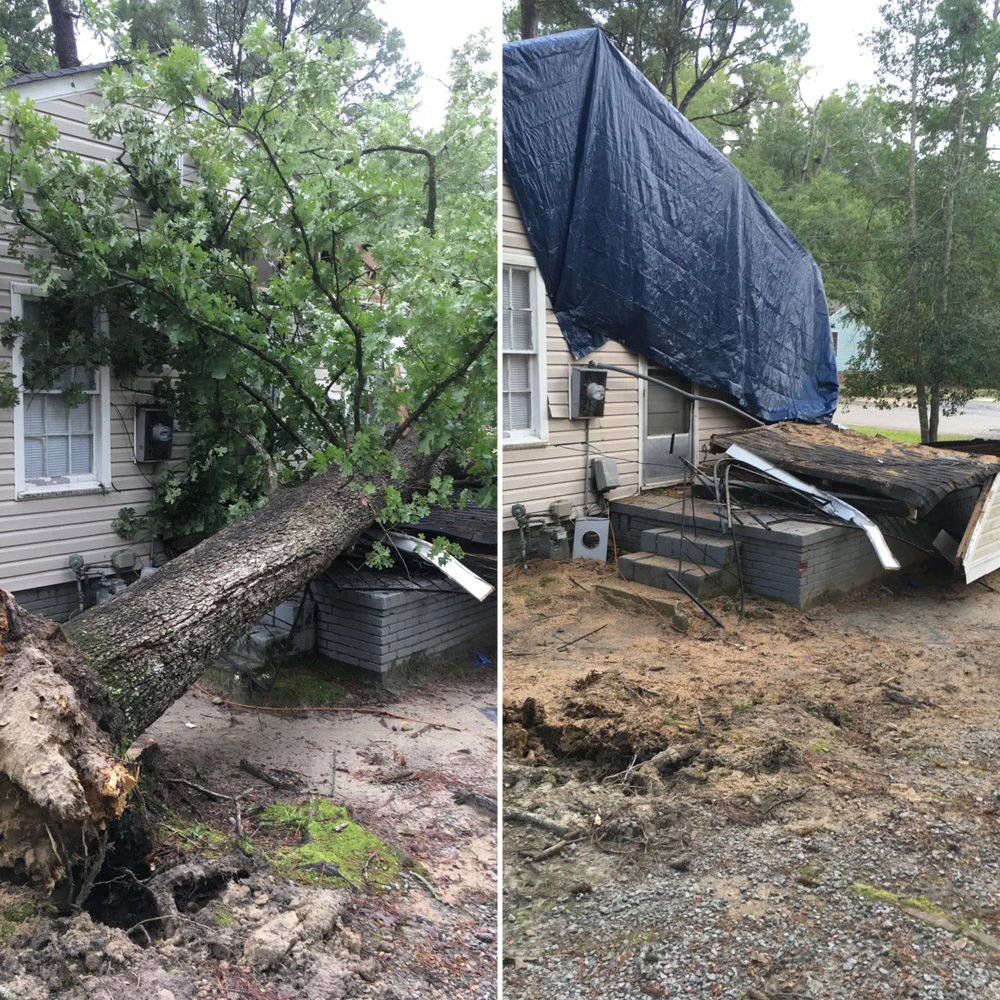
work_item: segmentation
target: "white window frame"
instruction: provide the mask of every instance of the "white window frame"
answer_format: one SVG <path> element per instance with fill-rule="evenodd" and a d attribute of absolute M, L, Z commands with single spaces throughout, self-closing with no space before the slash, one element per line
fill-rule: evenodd
<path fill-rule="evenodd" d="M 56 495 L 60 496 L 107 492 L 111 488 L 110 391 L 110 371 L 106 366 L 95 371 L 95 380 L 97 401 L 93 408 L 94 440 L 93 472 L 59 477 L 63 481 L 46 484 L 28 483 L 25 476 L 23 379 L 24 367 L 20 339 L 13 346 L 11 368 L 15 383 L 22 395 L 14 409 L 15 483 L 15 498 L 19 500 Z M 22 320 L 24 299 L 43 299 L 47 297 L 45 292 L 37 286 L 23 283 L 11 283 L 11 317 Z M 108 316 L 102 312 L 97 321 L 101 335 L 106 336 L 109 331 Z"/>
<path fill-rule="evenodd" d="M 501 410 L 501 439 L 504 447 L 545 444 L 548 440 L 547 371 L 546 358 L 546 320 L 547 302 L 545 286 L 535 259 L 530 256 L 506 252 L 502 253 L 502 268 L 510 267 L 529 272 L 529 287 L 531 298 L 534 363 L 529 366 L 530 387 L 532 404 L 532 425 L 530 429 L 507 432 L 503 431 Z M 507 352 L 502 349 L 502 316 L 501 318 L 501 380 L 503 369 L 503 356 L 508 353 L 524 354 L 528 352 Z"/>

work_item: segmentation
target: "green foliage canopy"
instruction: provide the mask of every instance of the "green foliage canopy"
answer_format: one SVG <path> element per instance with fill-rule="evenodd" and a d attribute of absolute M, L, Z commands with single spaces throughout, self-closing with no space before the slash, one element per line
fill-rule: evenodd
<path fill-rule="evenodd" d="M 483 36 L 454 53 L 452 100 L 443 130 L 423 135 L 410 120 L 407 106 L 388 92 L 354 99 L 370 65 L 349 42 L 294 34 L 281 41 L 263 18 L 244 35 L 241 47 L 264 69 L 245 89 L 241 108 L 231 106 L 232 81 L 195 49 L 176 43 L 162 58 L 136 54 L 104 75 L 102 101 L 89 124 L 94 136 L 124 148 L 115 162 L 94 162 L 58 149 L 57 125 L 12 88 L 0 96 L 0 117 L 14 139 L 0 155 L 3 178 L 3 234 L 33 280 L 74 315 L 55 349 L 39 352 L 26 376 L 35 387 L 52 384 L 65 365 L 110 366 L 116 377 L 140 391 L 145 373 L 156 379 L 152 394 L 168 406 L 191 437 L 184 476 L 169 472 L 159 481 L 158 508 L 174 532 L 213 531 L 261 501 L 274 485 L 336 468 L 356 478 L 361 502 L 377 504 L 387 517 L 409 518 L 450 491 L 445 479 L 414 507 L 402 505 L 398 491 L 371 498 L 362 491 L 365 473 L 388 461 L 401 439 L 414 437 L 424 453 L 447 451 L 469 476 L 487 484 L 480 499 L 489 504 L 495 496 L 496 176 L 493 78 L 482 69 L 489 43 Z M 92 320 L 96 309 L 107 315 L 110 334 L 104 337 Z M 17 390 L 7 375 L 1 405 L 11 405 Z M 33 333 L 11 322 L 5 338 Z"/>

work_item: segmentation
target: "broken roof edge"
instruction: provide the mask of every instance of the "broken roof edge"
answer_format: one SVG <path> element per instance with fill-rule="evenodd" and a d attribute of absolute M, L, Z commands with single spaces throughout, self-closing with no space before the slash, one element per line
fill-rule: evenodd
<path fill-rule="evenodd" d="M 889 570 L 899 570 L 901 566 L 876 523 L 855 507 L 834 495 L 801 480 L 770 462 L 739 445 L 731 445 L 725 452 L 731 458 L 807 496 L 822 509 L 845 521 L 853 523 L 865 531 L 884 569 Z"/>
<path fill-rule="evenodd" d="M 724 453 L 731 444 L 742 445 L 785 471 L 820 482 L 827 487 L 845 485 L 912 504 L 917 515 L 924 516 L 955 490 L 980 486 L 1000 471 L 997 458 L 899 442 L 881 435 L 868 435 L 830 425 L 787 421 L 766 426 L 713 435 L 710 441 L 711 451 Z"/>

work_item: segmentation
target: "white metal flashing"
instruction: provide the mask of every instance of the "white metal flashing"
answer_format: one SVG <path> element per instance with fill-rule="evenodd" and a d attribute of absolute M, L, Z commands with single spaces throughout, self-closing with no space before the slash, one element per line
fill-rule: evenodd
<path fill-rule="evenodd" d="M 481 602 L 494 592 L 495 588 L 450 555 L 445 554 L 441 557 L 431 557 L 432 547 L 430 543 L 400 532 L 390 531 L 386 533 L 395 546 L 402 551 L 411 552 L 439 570 Z"/>
<path fill-rule="evenodd" d="M 877 525 L 869 518 L 856 508 L 831 494 L 819 489 L 770 463 L 739 445 L 731 445 L 725 453 L 734 459 L 759 471 L 810 497 L 818 506 L 842 519 L 856 524 L 866 532 L 884 568 L 888 570 L 897 570 L 901 568 Z"/>
<path fill-rule="evenodd" d="M 78 73 L 45 79 L 35 80 L 13 85 L 9 88 L 15 90 L 23 97 L 28 98 L 38 103 L 74 95 L 98 92 L 98 80 L 106 69 L 96 69 L 82 70 Z"/>

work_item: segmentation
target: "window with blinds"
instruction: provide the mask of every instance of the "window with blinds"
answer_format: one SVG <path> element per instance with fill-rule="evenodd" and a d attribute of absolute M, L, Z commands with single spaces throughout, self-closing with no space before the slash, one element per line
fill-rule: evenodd
<path fill-rule="evenodd" d="M 105 395 L 108 389 L 106 369 L 95 371 L 79 365 L 65 363 L 59 347 L 72 329 L 73 318 L 36 292 L 12 285 L 12 312 L 21 319 L 28 330 L 24 344 L 32 353 L 22 353 L 20 340 L 14 352 L 15 377 L 22 383 L 21 401 L 15 412 L 16 493 L 18 497 L 98 488 L 110 480 L 107 402 Z M 73 388 L 72 397 L 65 393 Z"/>
<path fill-rule="evenodd" d="M 70 366 L 60 372 L 51 387 L 43 391 L 24 392 L 22 402 L 24 409 L 24 476 L 26 484 L 44 485 L 54 479 L 93 478 L 95 470 L 94 401 L 98 391 L 94 372 L 77 366 Z M 23 318 L 26 324 L 42 329 L 45 322 L 42 299 L 25 299 L 22 304 Z M 84 403 L 72 408 L 68 407 L 61 393 L 73 385 L 81 385 L 88 396 Z M 27 367 L 31 359 L 26 356 L 24 362 Z"/>
<path fill-rule="evenodd" d="M 533 294 L 536 276 L 532 269 L 506 265 L 503 270 L 502 295 L 502 428 L 504 438 L 509 440 L 538 438 L 539 434 L 537 388 L 540 382 L 538 343 L 538 307 Z"/>

